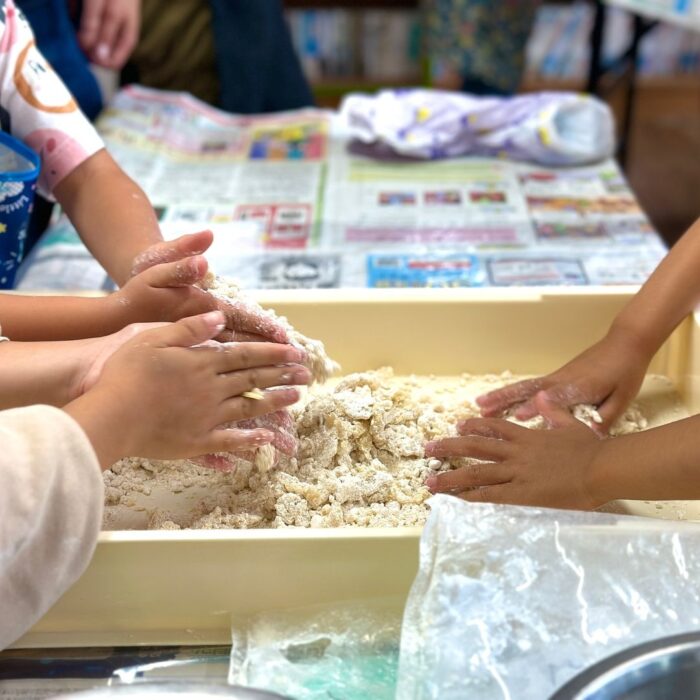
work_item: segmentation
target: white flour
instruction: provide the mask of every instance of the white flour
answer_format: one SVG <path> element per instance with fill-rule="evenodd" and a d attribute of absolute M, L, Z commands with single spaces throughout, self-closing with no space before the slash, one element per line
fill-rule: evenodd
<path fill-rule="evenodd" d="M 327 356 L 323 342 L 315 339 L 311 339 L 294 329 L 285 317 L 277 316 L 273 310 L 263 308 L 254 300 L 246 295 L 235 282 L 227 278 L 216 276 L 210 273 L 205 277 L 202 286 L 215 297 L 224 300 L 234 300 L 240 304 L 244 304 L 251 312 L 263 315 L 280 323 L 287 331 L 291 344 L 304 350 L 308 356 L 307 365 L 315 382 L 323 383 L 331 376 L 340 369 L 339 365 Z"/>
<path fill-rule="evenodd" d="M 390 369 L 348 375 L 331 387 L 314 387 L 305 404 L 294 409 L 300 449 L 295 460 L 283 457 L 275 469 L 266 471 L 243 461 L 234 473 L 213 472 L 189 462 L 159 462 L 137 459 L 122 460 L 104 475 L 107 488 L 107 527 L 110 523 L 110 509 L 137 505 L 150 511 L 150 528 L 253 528 L 362 526 L 367 527 L 421 525 L 427 516 L 425 479 L 431 471 L 442 471 L 470 462 L 462 459 L 443 462 L 422 457 L 424 442 L 454 434 L 457 420 L 480 415 L 474 397 L 518 379 L 507 373 L 497 375 L 446 377 L 394 377 Z M 169 509 L 147 504 L 151 491 L 186 496 L 189 492 L 199 494 L 194 503 Z M 644 429 L 648 422 L 634 403 L 617 423 L 612 432 L 619 435 Z M 596 420 L 593 407 L 577 407 L 575 413 L 579 419 Z M 530 427 L 543 427 L 541 417 L 524 423 Z"/>

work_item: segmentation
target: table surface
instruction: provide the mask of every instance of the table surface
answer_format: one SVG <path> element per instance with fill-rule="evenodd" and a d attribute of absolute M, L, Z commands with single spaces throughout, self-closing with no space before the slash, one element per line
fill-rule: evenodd
<path fill-rule="evenodd" d="M 130 87 L 120 91 L 98 124 L 116 161 L 142 186 L 156 207 L 166 239 L 209 227 L 216 237 L 208 258 L 216 273 L 233 276 L 246 288 L 275 289 L 585 285 L 622 285 L 643 283 L 665 253 L 665 247 L 649 223 L 616 164 L 611 160 L 590 167 L 551 169 L 498 159 L 462 158 L 437 161 L 376 160 L 354 150 L 338 114 L 314 109 L 254 118 L 234 116 L 213 109 L 187 95 Z M 20 274 L 20 289 L 108 289 L 110 284 L 100 266 L 92 259 L 64 217 L 53 225 L 27 260 Z"/>

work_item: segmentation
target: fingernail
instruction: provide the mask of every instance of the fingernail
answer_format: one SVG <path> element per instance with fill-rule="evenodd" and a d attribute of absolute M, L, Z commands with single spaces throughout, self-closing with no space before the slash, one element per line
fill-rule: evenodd
<path fill-rule="evenodd" d="M 303 364 L 307 361 L 308 357 L 306 352 L 300 349 L 296 348 L 292 348 L 288 353 L 288 357 L 291 362 L 297 362 Z"/>
<path fill-rule="evenodd" d="M 295 383 L 300 384 L 305 384 L 310 380 L 311 374 L 309 370 L 305 367 L 301 367 L 293 372 L 293 379 Z"/>
<path fill-rule="evenodd" d="M 256 446 L 263 446 L 269 444 L 274 440 L 274 436 L 271 432 L 265 431 L 260 431 L 253 434 L 251 442 Z"/>
<path fill-rule="evenodd" d="M 215 324 L 218 331 L 224 330 L 225 326 L 225 319 L 224 314 L 217 310 L 206 313 L 203 317 L 206 323 L 211 324 Z"/>
<path fill-rule="evenodd" d="M 424 454 L 429 457 L 431 456 L 435 456 L 437 443 L 435 442 L 429 442 L 425 444 L 424 449 Z"/>
<path fill-rule="evenodd" d="M 300 392 L 296 389 L 283 389 L 285 395 L 284 398 L 289 401 L 293 403 L 299 400 L 300 396 Z"/>
<path fill-rule="evenodd" d="M 96 48 L 96 53 L 97 57 L 101 60 L 107 60 L 110 55 L 110 50 L 107 44 L 101 43 Z"/>
<path fill-rule="evenodd" d="M 437 477 L 434 475 L 430 475 L 426 478 L 425 483 L 426 487 L 432 492 L 434 492 L 437 486 Z"/>

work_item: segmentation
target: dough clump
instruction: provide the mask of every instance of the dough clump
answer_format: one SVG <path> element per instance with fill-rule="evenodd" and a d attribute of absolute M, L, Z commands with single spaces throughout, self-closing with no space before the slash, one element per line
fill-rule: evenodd
<path fill-rule="evenodd" d="M 259 450 L 254 464 L 243 461 L 234 473 L 213 472 L 188 461 L 163 462 L 135 459 L 121 461 L 106 473 L 107 508 L 128 504 L 134 493 L 146 494 L 157 485 L 168 490 L 193 491 L 203 494 L 186 514 L 155 512 L 149 521 L 152 527 L 218 529 L 222 528 L 349 527 L 390 527 L 423 525 L 428 513 L 425 479 L 429 475 L 476 462 L 468 459 L 442 461 L 423 457 L 424 442 L 455 434 L 457 420 L 480 415 L 475 396 L 515 381 L 511 374 L 450 377 L 396 377 L 390 368 L 378 370 L 348 375 L 331 386 L 315 386 L 302 404 L 292 409 L 299 440 L 298 454 L 293 459 L 282 455 L 275 469 L 271 468 L 274 452 Z M 633 404 L 612 429 L 619 434 L 644 429 L 647 421 Z M 575 408 L 574 413 L 581 419 L 596 423 L 593 406 Z M 544 421 L 539 417 L 523 423 L 532 428 L 544 428 Z"/>

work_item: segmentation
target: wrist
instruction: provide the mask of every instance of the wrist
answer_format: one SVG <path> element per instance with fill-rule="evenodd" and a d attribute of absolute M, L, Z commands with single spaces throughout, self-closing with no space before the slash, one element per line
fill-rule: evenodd
<path fill-rule="evenodd" d="M 117 393 L 97 387 L 65 406 L 63 410 L 79 424 L 89 439 L 98 458 L 101 467 L 104 471 L 121 458 L 131 455 L 133 451 L 133 434 L 128 425 L 128 411 L 122 407 Z"/>
<path fill-rule="evenodd" d="M 644 450 L 640 453 L 638 441 L 639 435 L 628 435 L 614 438 L 608 438 L 601 441 L 588 471 L 587 487 L 597 507 L 614 500 L 623 499 L 638 499 L 646 496 L 640 490 L 648 490 L 648 486 L 640 475 L 640 467 L 644 459 L 643 454 Z"/>
<path fill-rule="evenodd" d="M 599 507 L 611 501 L 621 497 L 614 483 L 616 464 L 615 445 L 616 439 L 602 439 L 596 447 L 585 477 L 585 489 L 595 508 Z"/>
<path fill-rule="evenodd" d="M 621 314 L 613 322 L 606 337 L 616 344 L 625 346 L 626 353 L 643 358 L 648 364 L 664 342 L 664 338 L 659 338 L 651 331 Z"/>
<path fill-rule="evenodd" d="M 106 330 L 105 334 L 109 334 L 117 332 L 133 322 L 131 318 L 131 301 L 122 289 L 113 292 L 102 299 Z"/>

